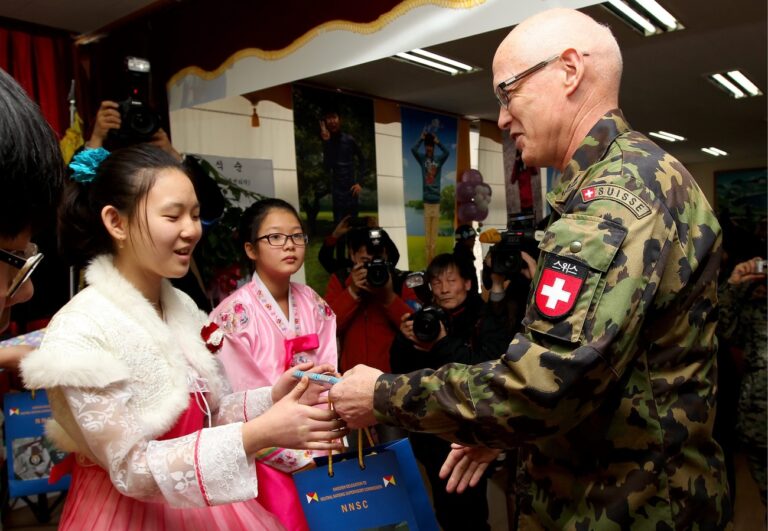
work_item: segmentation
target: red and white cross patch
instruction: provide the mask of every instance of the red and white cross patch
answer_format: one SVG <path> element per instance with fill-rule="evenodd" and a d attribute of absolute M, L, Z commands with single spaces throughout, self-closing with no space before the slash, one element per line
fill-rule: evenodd
<path fill-rule="evenodd" d="M 586 202 L 590 201 L 595 198 L 596 194 L 596 192 L 595 187 L 589 187 L 581 190 L 581 193 L 583 201 Z"/>
<path fill-rule="evenodd" d="M 535 293 L 535 302 L 536 308 L 540 314 L 547 318 L 556 319 L 564 317 L 572 311 L 577 300 L 587 274 L 588 268 L 578 261 L 551 254 L 546 257 L 543 270 L 539 278 Z"/>

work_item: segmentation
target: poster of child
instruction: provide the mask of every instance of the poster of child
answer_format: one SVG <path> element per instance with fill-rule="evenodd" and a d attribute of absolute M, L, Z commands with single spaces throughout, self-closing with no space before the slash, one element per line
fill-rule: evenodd
<path fill-rule="evenodd" d="M 454 227 L 456 170 L 457 118 L 402 106 L 401 113 L 403 148 L 403 169 L 406 209 L 406 227 L 408 238 L 409 269 L 414 270 L 424 269 L 435 255 L 446 252 L 451 252 L 454 241 Z"/>
<path fill-rule="evenodd" d="M 319 292 L 324 292 L 330 275 L 319 263 L 318 254 L 323 241 L 344 218 L 353 219 L 378 215 L 378 201 L 377 196 L 374 117 L 373 100 L 301 85 L 293 85 L 294 127 L 300 212 L 306 223 L 310 240 L 306 253 L 305 267 L 306 283 Z M 337 252 L 342 255 L 345 251 L 344 242 L 339 242 Z"/>

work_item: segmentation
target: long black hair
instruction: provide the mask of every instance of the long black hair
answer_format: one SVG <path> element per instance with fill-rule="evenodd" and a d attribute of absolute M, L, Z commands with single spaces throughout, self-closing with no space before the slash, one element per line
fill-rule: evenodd
<path fill-rule="evenodd" d="M 140 144 L 117 150 L 109 155 L 98 167 L 93 181 L 85 183 L 69 181 L 59 211 L 59 245 L 63 255 L 73 264 L 81 266 L 100 254 L 113 253 L 114 247 L 112 239 L 101 219 L 101 210 L 109 204 L 132 220 L 140 203 L 145 198 L 154 184 L 160 171 L 167 169 L 176 169 L 188 176 L 181 163 L 164 150 L 149 144 Z"/>
<path fill-rule="evenodd" d="M 24 91 L 4 70 L 0 69 L 0 190 L 0 236 L 13 238 L 27 228 L 38 229 L 55 209 L 63 184 L 64 166 L 56 136 L 36 105 L 29 99 Z"/>

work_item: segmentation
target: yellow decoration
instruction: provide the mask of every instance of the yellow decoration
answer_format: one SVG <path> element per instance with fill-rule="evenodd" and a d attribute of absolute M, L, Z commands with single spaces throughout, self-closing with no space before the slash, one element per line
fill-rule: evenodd
<path fill-rule="evenodd" d="M 404 0 L 390 11 L 381 15 L 375 20 L 369 23 L 358 23 L 341 20 L 329 21 L 313 28 L 298 38 L 285 48 L 278 50 L 268 51 L 257 48 L 249 48 L 235 52 L 213 71 L 208 71 L 196 66 L 190 66 L 184 68 L 172 76 L 167 85 L 169 89 L 181 79 L 189 75 L 195 75 L 205 80 L 215 79 L 236 62 L 246 57 L 255 57 L 265 60 L 279 60 L 293 53 L 319 35 L 331 31 L 347 31 L 362 34 L 370 34 L 378 31 L 412 9 L 426 5 L 433 5 L 444 8 L 455 9 L 468 9 L 484 4 L 486 0 Z"/>
<path fill-rule="evenodd" d="M 74 123 L 67 129 L 65 135 L 60 141 L 60 147 L 65 164 L 68 165 L 77 150 L 85 144 L 82 131 L 83 122 L 78 113 L 75 113 Z"/>

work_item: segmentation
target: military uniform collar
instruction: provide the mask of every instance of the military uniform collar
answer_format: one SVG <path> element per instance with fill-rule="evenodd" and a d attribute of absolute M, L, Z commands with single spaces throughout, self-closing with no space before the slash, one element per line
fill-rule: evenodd
<path fill-rule="evenodd" d="M 572 158 L 566 166 L 558 186 L 547 194 L 547 200 L 555 211 L 562 212 L 563 206 L 580 184 L 587 169 L 602 158 L 616 137 L 631 130 L 620 109 L 613 109 L 607 113 L 595 124 L 574 153 Z"/>

